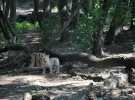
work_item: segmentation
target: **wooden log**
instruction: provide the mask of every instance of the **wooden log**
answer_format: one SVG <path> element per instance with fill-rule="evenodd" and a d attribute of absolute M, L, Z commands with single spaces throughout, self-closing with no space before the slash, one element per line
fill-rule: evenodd
<path fill-rule="evenodd" d="M 61 60 L 59 61 L 65 62 L 69 62 L 78 61 L 82 62 L 87 63 L 89 67 L 104 68 L 108 68 L 116 66 L 125 66 L 130 68 L 134 68 L 135 66 L 135 53 L 124 54 L 112 55 L 108 57 L 101 58 L 97 58 L 97 57 L 91 54 L 77 52 L 73 53 L 61 54 L 49 49 L 45 48 L 42 50 L 41 51 L 41 52 L 45 52 L 49 54 L 51 55 L 49 56 L 57 57 Z"/>
<path fill-rule="evenodd" d="M 21 45 L 13 44 L 15 45 L 10 45 L 3 47 L 5 48 L 0 48 L 0 53 L 5 52 L 9 51 L 7 50 L 13 50 L 11 51 L 18 50 L 24 50 L 25 53 L 28 53 L 28 48 L 22 45 Z"/>

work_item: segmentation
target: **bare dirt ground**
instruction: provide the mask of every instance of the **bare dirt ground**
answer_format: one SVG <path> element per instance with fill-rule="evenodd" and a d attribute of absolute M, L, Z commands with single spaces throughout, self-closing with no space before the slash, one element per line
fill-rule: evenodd
<path fill-rule="evenodd" d="M 52 74 L 53 75 L 48 74 L 45 78 L 42 74 L 41 75 L 42 71 L 37 71 L 21 73 L 14 73 L 2 75 L 0 75 L 0 100 L 22 100 L 23 96 L 23 94 L 27 92 L 31 94 L 43 94 L 48 96 L 52 99 L 59 100 L 87 100 L 83 98 L 88 92 L 88 84 L 93 83 L 95 91 L 97 87 L 100 87 L 99 90 L 103 87 L 104 87 L 104 80 L 110 76 L 110 72 L 122 74 L 122 70 L 125 66 L 114 66 L 113 68 L 107 69 L 86 68 L 83 69 L 79 67 L 76 67 L 65 71 L 60 69 L 60 73 L 58 75 Z M 127 82 L 122 85 L 122 86 L 111 89 L 111 92 L 107 92 L 109 93 L 98 100 L 135 100 L 135 96 L 134 89 L 135 91 L 135 86 Z M 29 46 L 33 51 L 39 50 L 43 46 L 40 44 L 41 40 L 41 35 L 39 31 L 40 30 L 28 30 L 28 31 L 19 37 L 23 38 L 22 44 Z M 127 53 L 132 53 L 133 51 L 133 46 L 135 42 L 132 38 L 132 41 L 126 41 L 122 43 L 120 43 L 116 45 L 106 46 L 104 47 L 104 51 L 110 54 Z M 74 47 L 69 46 L 68 43 L 62 43 L 56 42 L 51 48 L 57 52 L 61 52 L 62 53 L 74 51 Z M 120 91 L 120 95 L 119 95 L 115 97 L 112 91 L 114 91 L 112 90 Z M 78 65 L 79 66 L 84 66 L 79 62 L 73 62 L 73 63 Z M 99 99 L 94 99 L 97 100 Z"/>

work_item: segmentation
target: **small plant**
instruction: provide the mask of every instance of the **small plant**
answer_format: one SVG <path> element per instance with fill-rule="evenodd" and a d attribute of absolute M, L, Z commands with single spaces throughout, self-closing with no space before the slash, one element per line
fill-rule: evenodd
<path fill-rule="evenodd" d="M 28 92 L 32 95 L 38 91 L 35 90 L 31 90 Z"/>
<path fill-rule="evenodd" d="M 36 86 L 36 89 L 34 90 L 30 90 L 29 92 L 31 95 L 38 92 L 39 91 L 41 91 L 41 87 L 40 86 Z"/>
<path fill-rule="evenodd" d="M 19 88 L 21 85 L 19 82 L 16 86 L 16 88 Z"/>
<path fill-rule="evenodd" d="M 40 86 L 36 86 L 36 90 L 39 91 L 41 91 L 41 87 Z"/>
<path fill-rule="evenodd" d="M 21 44 L 22 43 L 22 39 L 18 39 L 16 42 L 16 44 Z"/>
<path fill-rule="evenodd" d="M 67 91 L 68 89 L 63 87 L 62 89 L 63 91 Z"/>
<path fill-rule="evenodd" d="M 16 26 L 14 30 L 18 30 L 22 31 L 23 34 L 26 30 L 30 29 L 39 28 L 39 27 L 38 23 L 35 23 L 34 25 L 28 22 L 24 22 L 20 23 L 18 22 L 17 21 Z"/>

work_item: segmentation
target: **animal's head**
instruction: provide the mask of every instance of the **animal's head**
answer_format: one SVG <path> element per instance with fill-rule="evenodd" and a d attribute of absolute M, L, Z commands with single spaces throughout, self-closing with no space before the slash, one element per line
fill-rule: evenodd
<path fill-rule="evenodd" d="M 45 62 L 48 62 L 49 60 L 49 55 L 44 54 L 42 58 Z"/>

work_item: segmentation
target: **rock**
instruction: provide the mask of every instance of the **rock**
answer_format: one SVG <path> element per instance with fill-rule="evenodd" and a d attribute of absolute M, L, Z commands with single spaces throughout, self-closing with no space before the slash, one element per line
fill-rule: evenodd
<path fill-rule="evenodd" d="M 97 100 L 96 94 L 92 92 L 89 92 L 89 99 L 92 100 Z"/>
<path fill-rule="evenodd" d="M 126 83 L 128 78 L 128 75 L 126 74 L 120 74 L 117 76 L 118 86 L 120 86 Z"/>
<path fill-rule="evenodd" d="M 112 89 L 116 88 L 118 86 L 124 85 L 127 81 L 128 75 L 126 74 L 117 74 L 113 75 L 115 74 L 112 75 L 112 73 L 110 74 L 111 76 L 105 80 L 104 81 L 104 86 L 106 86 Z"/>
<path fill-rule="evenodd" d="M 23 100 L 31 100 L 32 96 L 28 93 L 24 93 L 23 98 Z"/>
<path fill-rule="evenodd" d="M 107 88 L 115 89 L 117 87 L 117 83 L 118 83 L 116 78 L 114 77 L 115 78 L 110 78 L 105 80 L 104 82 L 104 86 L 109 87 Z"/>
<path fill-rule="evenodd" d="M 111 93 L 111 98 L 116 98 L 120 96 L 121 95 L 121 91 L 119 90 L 112 90 Z"/>

